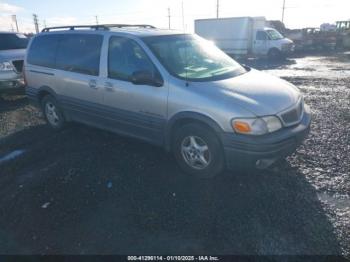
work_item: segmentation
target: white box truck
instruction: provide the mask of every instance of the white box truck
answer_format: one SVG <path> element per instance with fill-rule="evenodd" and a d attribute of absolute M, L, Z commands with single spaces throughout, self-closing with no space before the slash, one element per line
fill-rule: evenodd
<path fill-rule="evenodd" d="M 220 49 L 229 54 L 235 56 L 243 56 L 260 57 L 267 56 L 273 59 L 285 56 L 289 53 L 294 51 L 294 46 L 293 41 L 284 37 L 276 30 L 272 28 L 266 27 L 266 21 L 265 17 L 231 17 L 233 18 L 203 19 L 195 20 L 195 33 L 202 37 L 215 43 Z"/>

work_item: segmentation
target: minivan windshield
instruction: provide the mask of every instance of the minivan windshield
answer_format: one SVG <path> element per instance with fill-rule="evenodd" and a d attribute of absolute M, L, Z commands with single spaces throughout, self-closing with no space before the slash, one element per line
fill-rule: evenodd
<path fill-rule="evenodd" d="M 278 31 L 271 29 L 267 30 L 266 31 L 269 36 L 271 40 L 279 40 L 284 38 L 282 34 L 281 35 Z"/>
<path fill-rule="evenodd" d="M 234 77 L 241 74 L 245 73 L 246 71 L 243 67 L 227 55 L 210 42 L 194 35 L 184 34 L 179 35 L 172 35 L 145 37 L 144 41 L 163 65 L 173 76 L 191 81 L 207 81 L 220 80 Z"/>
<path fill-rule="evenodd" d="M 1 33 L 0 36 L 0 49 L 1 51 L 5 50 L 18 49 L 26 49 L 27 46 L 29 41 L 27 37 L 26 36 L 22 34 L 6 33 L 5 34 Z"/>

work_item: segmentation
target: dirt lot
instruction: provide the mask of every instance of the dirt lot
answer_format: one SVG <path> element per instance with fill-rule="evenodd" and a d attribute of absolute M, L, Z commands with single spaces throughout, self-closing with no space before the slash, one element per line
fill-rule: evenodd
<path fill-rule="evenodd" d="M 165 154 L 162 150 L 144 143 L 80 125 L 74 125 L 58 134 L 45 126 L 40 112 L 29 104 L 24 96 L 0 96 L 0 254 L 7 254 L 224 254 L 350 254 L 350 58 L 346 53 L 328 56 L 314 56 L 292 59 L 282 63 L 270 64 L 263 61 L 248 61 L 252 66 L 289 80 L 300 88 L 305 95 L 306 101 L 312 108 L 313 122 L 310 136 L 294 155 L 269 170 L 253 173 L 236 173 L 228 172 L 211 181 L 200 181 L 189 178 L 181 172 L 170 155 Z"/>

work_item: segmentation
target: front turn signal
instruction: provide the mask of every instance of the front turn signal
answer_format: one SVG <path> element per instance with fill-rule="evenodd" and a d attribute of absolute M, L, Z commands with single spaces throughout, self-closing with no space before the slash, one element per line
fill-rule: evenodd
<path fill-rule="evenodd" d="M 241 121 L 240 121 L 236 120 L 238 121 L 233 121 L 233 128 L 236 132 L 240 133 L 247 134 L 251 132 L 251 128 L 249 124 L 245 122 Z"/>

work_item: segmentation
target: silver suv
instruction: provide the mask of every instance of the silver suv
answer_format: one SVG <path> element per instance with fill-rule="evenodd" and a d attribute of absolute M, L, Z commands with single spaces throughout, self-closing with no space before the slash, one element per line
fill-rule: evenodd
<path fill-rule="evenodd" d="M 23 66 L 23 62 L 27 45 L 29 41 L 25 35 L 17 33 L 9 32 L 0 32 L 0 91 L 6 89 L 11 89 L 21 87 L 23 87 L 24 83 L 22 72 Z"/>
<path fill-rule="evenodd" d="M 195 35 L 178 33 L 166 30 L 161 30 L 145 25 L 132 26 L 124 25 L 102 25 L 98 26 L 71 26 L 67 28 L 47 28 L 31 41 L 25 63 L 25 75 L 27 83 L 26 94 L 40 105 L 50 126 L 60 130 L 66 122 L 75 121 L 141 139 L 160 146 L 173 153 L 181 168 L 188 173 L 203 178 L 218 175 L 224 168 L 247 167 L 256 167 L 265 168 L 275 161 L 292 153 L 309 132 L 310 122 L 310 112 L 297 88 L 282 80 L 241 65 L 226 55 L 211 43 Z"/>

